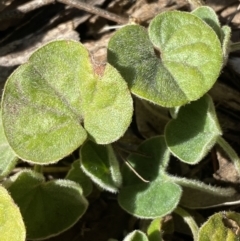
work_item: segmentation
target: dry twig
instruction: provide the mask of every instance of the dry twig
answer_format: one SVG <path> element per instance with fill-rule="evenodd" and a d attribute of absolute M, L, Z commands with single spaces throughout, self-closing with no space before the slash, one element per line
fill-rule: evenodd
<path fill-rule="evenodd" d="M 5 12 L 0 13 L 0 22 L 6 20 L 14 18 L 20 18 L 24 16 L 27 13 L 31 11 L 39 8 L 43 6 L 48 5 L 57 1 L 58 2 L 74 7 L 87 12 L 90 13 L 97 15 L 104 18 L 115 22 L 119 24 L 124 24 L 128 23 L 128 18 L 125 18 L 109 12 L 82 1 L 74 0 L 34 0 L 32 1 L 27 3 L 16 8 L 16 9 Z"/>

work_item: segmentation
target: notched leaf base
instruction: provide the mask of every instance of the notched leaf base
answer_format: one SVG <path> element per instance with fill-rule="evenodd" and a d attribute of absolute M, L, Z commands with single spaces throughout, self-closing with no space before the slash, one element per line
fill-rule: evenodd
<path fill-rule="evenodd" d="M 88 52 L 83 45 L 77 42 L 68 40 L 53 41 L 34 52 L 27 63 L 22 65 L 9 77 L 4 90 L 2 102 L 2 117 L 4 130 L 8 141 L 11 147 L 18 156 L 25 161 L 42 164 L 53 163 L 68 155 L 82 144 L 89 137 L 99 144 L 107 144 L 115 141 L 122 136 L 130 124 L 133 110 L 132 99 L 126 83 L 116 69 L 107 63 L 103 76 L 100 77 L 94 73 Z"/>

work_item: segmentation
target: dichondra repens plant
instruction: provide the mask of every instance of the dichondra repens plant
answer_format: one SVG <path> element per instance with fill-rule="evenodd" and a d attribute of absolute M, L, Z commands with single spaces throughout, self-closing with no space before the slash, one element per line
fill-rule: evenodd
<path fill-rule="evenodd" d="M 76 223 L 87 210 L 88 202 L 86 198 L 91 192 L 93 183 L 105 190 L 118 194 L 119 205 L 130 214 L 143 219 L 152 219 L 147 232 L 133 231 L 123 240 L 161 240 L 161 220 L 165 215 L 175 212 L 183 217 L 188 224 L 193 233 L 194 240 L 205 240 L 212 227 L 212 219 L 223 222 L 219 215 L 213 216 L 200 230 L 191 216 L 184 208 L 207 208 L 238 200 L 239 196 L 234 189 L 209 186 L 199 181 L 171 175 L 168 170 L 171 155 L 188 164 L 195 164 L 201 161 L 216 143 L 220 145 L 235 165 L 236 169 L 240 174 L 240 161 L 236 153 L 221 136 L 222 131 L 218 121 L 212 99 L 207 93 L 217 80 L 231 50 L 230 31 L 228 26 L 221 26 L 217 16 L 213 10 L 207 7 L 200 7 L 190 13 L 176 11 L 164 12 L 154 18 L 147 29 L 137 24 L 127 25 L 117 31 L 110 40 L 108 46 L 107 63 L 101 76 L 94 72 L 88 51 L 81 43 L 69 40 L 60 40 L 51 42 L 35 51 L 26 63 L 18 67 L 7 80 L 3 91 L 1 111 L 2 120 L 0 132 L 1 142 L 1 151 L 0 176 L 2 180 L 0 201 L 5 219 L 1 219 L 1 237 L 8 240 L 43 239 L 59 234 Z M 131 94 L 155 104 L 169 109 L 172 118 L 163 129 L 164 135 L 157 135 L 143 141 L 136 150 L 127 157 L 128 166 L 122 163 L 111 144 L 121 138 L 130 126 L 133 112 L 133 100 Z M 56 163 L 79 148 L 79 159 L 75 160 L 65 179 L 46 181 L 41 166 Z M 18 159 L 33 164 L 35 169 L 23 170 L 8 178 Z M 224 215 L 239 224 L 238 214 L 228 213 Z M 235 240 L 238 234 L 234 233 L 231 240 Z M 225 240 L 225 233 L 221 239 L 210 240 Z"/>

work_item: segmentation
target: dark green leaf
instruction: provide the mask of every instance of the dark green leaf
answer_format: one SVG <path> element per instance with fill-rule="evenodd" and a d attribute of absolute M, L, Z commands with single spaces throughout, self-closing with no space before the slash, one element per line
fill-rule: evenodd
<path fill-rule="evenodd" d="M 170 121 L 167 125 L 165 129 L 165 136 L 167 145 L 173 155 L 180 159 L 182 161 L 190 164 L 194 164 L 202 160 L 202 158 L 206 155 L 216 142 L 218 137 L 222 134 L 216 115 L 214 106 L 210 96 L 206 95 L 204 97 L 183 107 L 179 110 L 177 118 Z"/>
<path fill-rule="evenodd" d="M 143 178 L 149 182 L 145 182 L 137 176 L 132 170 L 127 167 L 124 168 L 123 173 L 123 186 L 120 190 L 118 200 L 121 207 L 135 216 L 142 218 L 155 218 L 164 216 L 169 213 L 172 212 L 179 202 L 181 194 L 181 187 L 171 181 L 167 174 L 165 173 L 165 169 L 169 160 L 169 151 L 168 151 L 163 136 L 159 136 L 157 137 L 151 138 L 142 143 L 137 150 L 142 155 L 135 154 L 131 154 L 128 159 L 129 162 L 138 174 Z"/>
<path fill-rule="evenodd" d="M 85 173 L 97 184 L 102 188 L 111 192 L 117 192 L 122 182 L 122 178 L 119 167 L 118 161 L 112 148 L 111 145 L 98 145 L 91 141 L 87 141 L 81 148 L 80 153 L 81 166 Z"/>
<path fill-rule="evenodd" d="M 47 182 L 44 182 L 44 177 L 37 173 L 30 171 L 22 171 L 11 178 L 11 183 L 8 183 L 8 189 L 12 197 L 19 207 L 27 229 L 27 238 L 32 239 L 42 239 L 56 235 L 64 231 L 74 225 L 84 213 L 88 206 L 88 202 L 83 196 L 81 187 L 77 184 L 69 180 L 55 180 Z"/>

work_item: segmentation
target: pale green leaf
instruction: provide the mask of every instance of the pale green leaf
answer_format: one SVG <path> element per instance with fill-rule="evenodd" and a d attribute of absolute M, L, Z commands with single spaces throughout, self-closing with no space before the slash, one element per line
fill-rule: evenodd
<path fill-rule="evenodd" d="M 11 147 L 20 158 L 27 161 L 42 164 L 53 163 L 68 155 L 78 147 L 86 140 L 88 131 L 89 136 L 97 142 L 103 144 L 111 143 L 122 136 L 130 123 L 133 109 L 131 96 L 127 88 L 127 85 L 118 72 L 110 65 L 106 65 L 106 70 L 103 76 L 99 76 L 94 73 L 88 52 L 83 45 L 77 42 L 68 40 L 62 40 L 49 43 L 34 52 L 27 63 L 22 65 L 9 77 L 4 90 L 2 104 L 3 120 L 3 124 L 6 136 Z"/>
<path fill-rule="evenodd" d="M 147 233 L 149 241 L 162 241 L 161 229 L 163 220 L 162 218 L 157 218 L 153 220 L 150 224 L 147 230 Z"/>
<path fill-rule="evenodd" d="M 95 142 L 99 144 L 108 144 L 113 142 L 120 138 L 124 133 L 130 124 L 132 118 L 133 108 L 132 99 L 126 83 L 116 69 L 111 66 L 112 65 L 107 64 L 105 70 L 104 75 L 97 81 L 95 87 L 91 89 L 92 95 L 86 101 L 84 105 L 84 127 Z"/>
<path fill-rule="evenodd" d="M 84 172 L 98 185 L 102 188 L 111 192 L 117 192 L 122 182 L 122 178 L 119 167 L 119 164 L 111 145 L 98 145 L 91 141 L 87 141 L 81 148 L 80 153 L 81 166 Z"/>
<path fill-rule="evenodd" d="M 221 212 L 213 215 L 206 221 L 200 229 L 199 234 L 198 241 L 238 241 L 240 237 L 239 229 L 240 225 L 240 214 L 235 212 Z"/>
<path fill-rule="evenodd" d="M 202 6 L 198 8 L 197 8 L 193 11 L 191 13 L 197 16 L 203 20 L 215 31 L 218 36 L 219 40 L 222 42 L 223 37 L 223 33 L 222 32 L 220 23 L 217 15 L 213 9 L 207 6 Z"/>
<path fill-rule="evenodd" d="M 45 182 L 43 176 L 37 173 L 30 171 L 22 171 L 10 178 L 11 183 L 8 183 L 8 189 L 15 202 L 19 207 L 25 223 L 27 231 L 27 239 L 42 239 L 57 235 L 74 225 L 85 212 L 88 206 L 88 202 L 83 196 L 81 187 L 73 181 L 67 180 L 56 180 Z"/>
<path fill-rule="evenodd" d="M 202 158 L 206 155 L 216 142 L 218 137 L 222 134 L 216 115 L 214 105 L 209 95 L 205 95 L 200 99 L 185 106 L 184 106 L 179 110 L 177 118 L 172 120 L 166 125 L 165 132 L 165 136 L 167 145 L 172 154 L 182 161 L 190 164 L 194 164 L 202 160 Z"/>
<path fill-rule="evenodd" d="M 26 232 L 24 224 L 23 219 L 19 210 L 19 209 L 14 202 L 11 197 L 8 193 L 6 189 L 1 186 L 0 187 L 0 233 L 1 238 L 0 239 L 3 241 L 25 241 L 26 237 Z"/>
<path fill-rule="evenodd" d="M 2 120 L 0 118 L 0 179 L 1 179 L 7 176 L 12 170 L 15 166 L 17 162 L 18 159 L 16 155 L 13 151 L 11 147 L 9 145 L 5 136 L 2 124 Z"/>
<path fill-rule="evenodd" d="M 223 58 L 223 66 L 227 63 L 228 59 L 229 51 L 230 51 L 230 47 L 231 39 L 230 41 L 231 35 L 231 28 L 228 26 L 223 26 L 222 29 L 217 15 L 213 9 L 207 6 L 202 6 L 192 11 L 192 15 L 193 14 L 199 17 L 206 22 L 209 26 L 213 28 L 222 44 Z"/>

